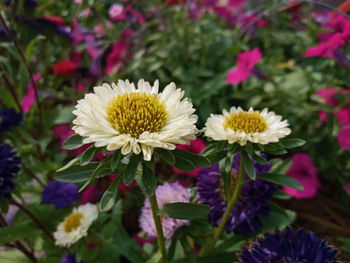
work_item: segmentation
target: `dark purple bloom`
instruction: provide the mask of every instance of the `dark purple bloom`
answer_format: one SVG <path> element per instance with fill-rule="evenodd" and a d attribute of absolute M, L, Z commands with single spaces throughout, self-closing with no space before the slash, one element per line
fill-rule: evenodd
<path fill-rule="evenodd" d="M 0 132 L 3 132 L 9 130 L 11 127 L 19 125 L 21 122 L 23 117 L 21 113 L 17 113 L 14 109 L 10 108 L 2 108 L 4 109 L 0 109 Z"/>
<path fill-rule="evenodd" d="M 50 181 L 45 187 L 42 193 L 42 199 L 43 203 L 48 204 L 53 204 L 58 209 L 60 209 L 68 207 L 78 198 L 78 189 L 75 184 L 56 181 Z"/>
<path fill-rule="evenodd" d="M 20 169 L 21 160 L 16 154 L 15 150 L 11 148 L 11 146 L 7 144 L 1 144 L 0 147 L 0 200 L 7 199 L 11 198 L 11 192 L 15 186 L 13 182 L 13 180 L 16 175 Z"/>
<path fill-rule="evenodd" d="M 273 233 L 267 233 L 255 243 L 244 249 L 240 257 L 240 263 L 272 263 L 287 262 L 310 263 L 334 263 L 337 252 L 333 247 L 329 246 L 326 242 L 315 235 L 315 234 L 306 232 L 302 229 L 295 231 L 288 227 L 285 231 L 281 232 L 277 230 Z"/>
<path fill-rule="evenodd" d="M 61 258 L 60 263 L 78 263 L 76 258 L 75 254 L 66 254 L 65 256 Z M 85 263 L 82 261 L 80 261 L 80 263 Z"/>
<path fill-rule="evenodd" d="M 262 228 L 262 224 L 259 218 L 262 215 L 268 215 L 269 211 L 268 199 L 272 197 L 273 193 L 279 189 L 279 187 L 275 185 L 262 180 L 257 179 L 243 185 L 241 195 L 234 207 L 225 228 L 226 232 L 234 232 L 238 234 L 248 234 L 257 232 Z M 215 163 L 212 167 L 200 170 L 197 185 L 196 187 L 199 195 L 199 201 L 208 205 L 212 208 L 209 214 L 209 220 L 212 225 L 218 226 L 225 211 L 227 206 L 226 198 L 222 186 L 221 175 L 219 169 L 219 165 Z M 232 173 L 231 181 L 234 182 L 237 177 L 239 169 L 240 156 L 236 153 L 232 167 Z M 268 172 L 272 165 L 262 165 L 254 162 L 256 173 L 259 174 Z"/>

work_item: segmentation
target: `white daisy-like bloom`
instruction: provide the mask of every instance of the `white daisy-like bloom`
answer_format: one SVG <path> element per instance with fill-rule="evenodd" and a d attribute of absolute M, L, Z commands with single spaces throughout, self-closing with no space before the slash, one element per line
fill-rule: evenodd
<path fill-rule="evenodd" d="M 227 140 L 229 144 L 238 143 L 243 146 L 248 142 L 263 144 L 269 144 L 267 143 L 277 142 L 282 138 L 290 134 L 291 130 L 287 127 L 289 126 L 287 119 L 282 121 L 282 117 L 271 111 L 269 112 L 267 108 L 263 109 L 261 112 L 255 111 L 251 108 L 247 111 L 242 110 L 240 107 L 232 107 L 228 113 L 225 109 L 222 115 L 216 115 L 212 114 L 207 120 L 205 126 L 205 135 L 215 140 Z"/>
<path fill-rule="evenodd" d="M 84 138 L 82 143 L 94 143 L 96 147 L 105 147 L 110 151 L 121 149 L 121 154 L 126 155 L 131 152 L 135 154 L 143 153 L 144 160 L 148 161 L 151 159 L 154 149 L 158 147 L 170 150 L 174 150 L 176 144 L 189 144 L 189 140 L 195 139 L 197 115 L 194 115 L 195 110 L 190 100 L 186 98 L 183 99 L 184 93 L 181 89 L 176 89 L 175 83 L 171 83 L 164 88 L 163 92 L 159 93 L 159 85 L 158 80 L 154 82 L 153 86 L 143 80 L 139 81 L 136 88 L 134 84 L 127 81 L 118 80 L 118 83 L 106 84 L 94 88 L 94 93 L 90 93 L 85 95 L 84 99 L 78 101 L 76 108 L 72 113 L 77 116 L 73 122 L 73 130 Z"/>
<path fill-rule="evenodd" d="M 87 235 L 88 230 L 91 224 L 97 219 L 98 215 L 98 210 L 96 206 L 92 204 L 88 203 L 77 208 L 74 208 L 73 212 L 69 215 L 58 225 L 57 230 L 54 234 L 55 242 L 56 245 L 64 247 L 68 247 L 76 242 L 83 237 Z"/>

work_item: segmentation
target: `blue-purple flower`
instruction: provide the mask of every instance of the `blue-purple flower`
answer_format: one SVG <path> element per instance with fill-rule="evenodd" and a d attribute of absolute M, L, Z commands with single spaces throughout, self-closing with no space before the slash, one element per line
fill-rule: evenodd
<path fill-rule="evenodd" d="M 72 205 L 74 201 L 78 198 L 78 189 L 76 185 L 72 183 L 61 182 L 57 181 L 50 181 L 45 187 L 42 193 L 42 199 L 43 203 L 48 204 L 52 204 L 58 209 L 60 209 L 68 207 Z"/>
<path fill-rule="evenodd" d="M 61 258 L 60 263 L 78 263 L 77 258 L 76 260 L 76 255 L 74 254 L 65 254 L 67 255 L 63 255 L 65 256 Z M 80 261 L 80 263 L 85 263 L 82 261 Z"/>
<path fill-rule="evenodd" d="M 285 231 L 281 232 L 277 230 L 273 233 L 265 233 L 263 237 L 257 240 L 257 242 L 244 249 L 240 257 L 239 263 L 276 263 L 283 262 L 318 263 L 334 263 L 337 252 L 336 250 L 314 234 L 307 232 L 302 229 L 295 231 L 288 227 Z"/>
<path fill-rule="evenodd" d="M 14 109 L 10 108 L 4 108 L 0 109 L 0 132 L 4 132 L 8 130 L 12 127 L 16 126 L 20 124 L 22 120 L 22 115 L 21 113 L 17 113 Z"/>
<path fill-rule="evenodd" d="M 190 189 L 181 186 L 177 181 L 173 183 L 164 183 L 163 185 L 159 185 L 156 190 L 157 201 L 160 209 L 167 203 L 173 203 L 178 202 L 189 203 L 191 194 Z M 153 219 L 151 208 L 148 199 L 146 199 L 142 211 L 141 215 L 139 220 L 141 228 L 149 237 L 156 237 L 157 233 Z M 163 218 L 162 224 L 164 235 L 167 240 L 170 240 L 175 231 L 182 226 L 190 224 L 189 220 L 184 220 L 169 218 Z"/>
<path fill-rule="evenodd" d="M 0 200 L 7 199 L 11 198 L 11 191 L 14 189 L 15 185 L 13 181 L 14 178 L 17 174 L 20 169 L 21 160 L 17 155 L 15 151 L 10 145 L 6 144 L 1 144 L 0 147 Z"/>
<path fill-rule="evenodd" d="M 232 211 L 225 228 L 226 232 L 234 232 L 238 234 L 249 234 L 257 232 L 262 228 L 262 223 L 259 217 L 269 214 L 269 208 L 268 201 L 279 188 L 278 186 L 259 179 L 244 184 L 239 198 Z M 196 187 L 199 197 L 199 202 L 207 204 L 212 208 L 209 214 L 209 220 L 212 225 L 218 226 L 225 211 L 227 206 L 227 201 L 222 186 L 223 185 L 219 169 L 219 165 L 215 164 L 209 168 L 201 169 Z M 239 169 L 240 156 L 236 153 L 232 167 L 231 180 L 233 186 L 238 175 Z M 256 173 L 259 174 L 268 172 L 272 165 L 262 165 L 254 162 Z"/>

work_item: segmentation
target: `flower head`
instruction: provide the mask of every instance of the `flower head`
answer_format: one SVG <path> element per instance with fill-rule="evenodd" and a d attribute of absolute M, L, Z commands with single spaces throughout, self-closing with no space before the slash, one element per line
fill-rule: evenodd
<path fill-rule="evenodd" d="M 243 52 L 238 55 L 238 57 L 237 66 L 233 69 L 227 74 L 227 83 L 232 84 L 236 84 L 244 81 L 253 75 L 253 70 L 256 64 L 261 60 L 262 56 L 261 52 L 259 48 L 255 48 L 252 50 Z"/>
<path fill-rule="evenodd" d="M 71 60 L 66 60 L 55 63 L 53 66 L 53 74 L 59 76 L 69 76 L 74 75 L 77 70 L 78 66 L 77 63 Z"/>
<path fill-rule="evenodd" d="M 292 158 L 292 163 L 286 174 L 288 176 L 293 178 L 297 181 L 303 186 L 304 190 L 299 190 L 287 187 L 283 187 L 283 190 L 289 195 L 299 199 L 308 198 L 312 198 L 316 195 L 318 190 L 320 186 L 320 183 L 317 176 L 317 172 L 316 168 L 313 163 L 312 158 L 308 154 L 302 153 L 296 153 Z"/>
<path fill-rule="evenodd" d="M 123 5 L 118 4 L 114 4 L 110 7 L 109 12 L 109 17 L 110 17 L 112 21 L 122 20 L 126 18 L 126 16 Z"/>
<path fill-rule="evenodd" d="M 288 128 L 289 124 L 286 120 L 281 121 L 282 117 L 273 112 L 269 112 L 266 108 L 260 112 L 258 111 L 254 111 L 251 107 L 248 111 L 244 111 L 239 107 L 232 107 L 228 113 L 225 109 L 222 115 L 211 115 L 207 120 L 205 130 L 205 135 L 215 140 L 227 140 L 229 144 L 238 143 L 243 146 L 248 142 L 263 144 L 267 144 L 273 142 L 278 142 L 280 138 L 282 138 L 290 134 L 291 130 Z"/>
<path fill-rule="evenodd" d="M 136 90 L 135 85 L 127 81 L 119 80 L 118 84 L 112 83 L 112 85 L 106 84 L 94 88 L 94 93 L 87 94 L 84 99 L 80 100 L 73 113 L 76 117 L 73 128 L 76 133 L 84 137 L 83 143 L 95 143 L 95 147 L 105 147 L 110 151 L 121 149 L 121 153 L 125 155 L 130 153 L 139 154 L 142 152 L 145 160 L 150 160 L 154 149 L 158 147 L 170 150 L 175 150 L 177 144 L 188 144 L 190 139 L 195 139 L 197 116 L 193 114 L 195 110 L 192 104 L 187 98 L 183 99 L 184 92 L 176 88 L 174 83 L 167 85 L 161 94 L 158 91 L 158 81 L 155 82 L 153 87 L 147 82 L 140 80 Z"/>
<path fill-rule="evenodd" d="M 189 203 L 191 194 L 190 189 L 181 186 L 177 181 L 173 183 L 165 183 L 157 187 L 156 192 L 157 200 L 160 210 L 165 204 L 178 202 Z M 154 223 L 151 209 L 149 201 L 146 198 L 139 221 L 140 223 L 141 229 L 151 237 L 156 237 L 157 233 L 156 228 Z M 184 220 L 169 218 L 163 218 L 162 224 L 164 235 L 167 240 L 170 240 L 175 231 L 179 228 L 190 223 L 188 220 Z"/>
<path fill-rule="evenodd" d="M 273 193 L 279 189 L 276 185 L 258 179 L 243 185 L 241 195 L 234 207 L 231 213 L 225 228 L 226 232 L 233 232 L 241 234 L 249 234 L 254 233 L 260 230 L 262 226 L 259 216 L 264 215 L 268 215 L 269 211 L 268 200 L 272 197 Z M 209 168 L 201 169 L 196 187 L 199 197 L 199 202 L 207 204 L 212 208 L 209 214 L 209 220 L 212 225 L 218 226 L 225 211 L 227 206 L 227 200 L 222 187 L 223 185 L 221 175 L 219 169 L 219 165 L 216 164 Z M 231 188 L 234 189 L 239 170 L 240 155 L 236 155 L 232 166 L 231 179 Z M 268 172 L 272 165 L 261 165 L 254 162 L 255 168 L 257 174 Z"/>
<path fill-rule="evenodd" d="M 350 124 L 348 124 L 344 126 L 339 130 L 337 137 L 338 142 L 341 148 L 345 150 L 350 150 Z"/>
<path fill-rule="evenodd" d="M 318 262 L 327 263 L 334 263 L 337 251 L 326 243 L 327 242 L 314 235 L 316 234 L 306 232 L 302 229 L 295 231 L 288 227 L 285 231 L 281 232 L 277 230 L 273 233 L 265 233 L 263 237 L 259 239 L 254 243 L 243 250 L 239 262 L 242 263 L 285 262 L 297 262 L 314 263 Z"/>
<path fill-rule="evenodd" d="M 69 215 L 58 225 L 57 230 L 54 234 L 55 244 L 59 246 L 67 247 L 78 241 L 78 240 L 87 235 L 87 232 L 91 224 L 97 219 L 98 215 L 98 210 L 96 206 L 92 204 L 88 203 L 77 208 L 74 208 L 73 212 Z"/>
<path fill-rule="evenodd" d="M 11 127 L 16 126 L 20 124 L 23 118 L 23 117 L 21 113 L 17 113 L 14 109 L 10 108 L 4 108 L 0 109 L 0 132 L 4 132 L 10 129 Z"/>
<path fill-rule="evenodd" d="M 55 205 L 56 208 L 60 209 L 68 207 L 73 204 L 73 203 L 78 197 L 78 189 L 75 184 L 71 183 L 62 182 L 56 181 L 50 181 L 45 187 L 42 193 L 42 199 L 43 203 L 47 204 L 51 204 Z"/>
<path fill-rule="evenodd" d="M 78 263 L 76 257 L 76 255 L 74 254 L 65 254 L 67 255 L 63 255 L 65 256 L 61 258 L 60 263 Z M 80 263 L 85 263 L 82 261 L 80 261 Z"/>
<path fill-rule="evenodd" d="M 13 182 L 14 177 L 15 177 L 20 169 L 21 159 L 17 156 L 15 151 L 11 147 L 10 145 L 6 144 L 0 144 L 0 201 L 4 199 L 9 199 L 11 196 L 11 192 L 14 188 L 15 186 Z"/>

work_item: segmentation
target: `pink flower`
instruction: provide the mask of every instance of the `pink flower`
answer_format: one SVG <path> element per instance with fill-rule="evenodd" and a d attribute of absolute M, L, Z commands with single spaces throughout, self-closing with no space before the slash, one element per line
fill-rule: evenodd
<path fill-rule="evenodd" d="M 91 185 L 82 191 L 81 196 L 81 201 L 79 204 L 79 205 L 83 205 L 87 203 L 97 203 L 101 198 L 103 194 L 103 191 L 98 188 L 97 185 Z"/>
<path fill-rule="evenodd" d="M 36 100 L 35 93 L 35 89 L 33 83 L 30 81 L 27 86 L 27 93 L 23 99 L 22 98 L 21 105 L 24 112 L 29 112 L 32 106 L 35 104 Z M 42 75 L 39 71 L 38 73 L 34 74 L 33 79 L 34 83 L 37 84 Z"/>
<path fill-rule="evenodd" d="M 349 183 L 345 185 L 344 184 L 343 188 L 348 194 L 349 196 L 350 194 L 350 183 Z"/>
<path fill-rule="evenodd" d="M 337 137 L 338 142 L 341 148 L 345 150 L 350 150 L 350 124 L 348 124 L 344 126 L 339 130 Z"/>
<path fill-rule="evenodd" d="M 335 55 L 335 51 L 340 47 L 346 44 L 346 42 L 343 38 L 343 34 L 337 33 L 333 35 L 333 36 L 326 40 L 321 42 L 320 44 L 314 47 L 308 48 L 306 52 L 303 56 L 304 57 L 319 57 L 332 58 L 336 58 Z"/>
<path fill-rule="evenodd" d="M 112 21 L 123 20 L 126 18 L 126 14 L 125 14 L 123 5 L 118 4 L 114 4 L 110 7 L 109 12 L 109 17 L 110 17 Z"/>
<path fill-rule="evenodd" d="M 256 64 L 261 60 L 262 56 L 261 52 L 259 48 L 255 48 L 252 50 L 243 52 L 238 55 L 238 59 L 237 64 L 235 68 L 228 72 L 227 77 L 227 83 L 232 84 L 236 84 L 244 81 L 253 75 L 253 70 Z"/>
<path fill-rule="evenodd" d="M 177 145 L 177 148 L 183 150 L 198 154 L 206 147 L 204 142 L 202 139 L 198 138 L 194 140 L 191 140 L 189 145 Z M 197 177 L 200 169 L 198 168 L 191 172 L 185 172 L 174 167 L 173 166 L 173 171 L 178 174 L 183 175 L 187 175 L 191 177 Z"/>
<path fill-rule="evenodd" d="M 320 186 L 320 183 L 317 176 L 317 171 L 313 163 L 312 158 L 308 154 L 302 153 L 296 153 L 292 158 L 292 163 L 289 169 L 286 174 L 288 176 L 293 178 L 297 181 L 303 186 L 304 190 L 298 190 L 287 187 L 283 187 L 283 190 L 288 194 L 298 199 L 311 198 L 315 197 Z"/>
<path fill-rule="evenodd" d="M 338 102 L 338 100 L 333 96 L 338 93 L 337 92 L 335 89 L 331 88 L 324 88 L 316 91 L 316 95 L 317 95 L 322 98 L 323 98 L 325 103 L 329 105 L 334 107 L 337 106 Z"/>
<path fill-rule="evenodd" d="M 350 105 L 347 105 L 337 111 L 336 113 L 338 120 L 339 124 L 343 125 L 350 124 Z"/>

